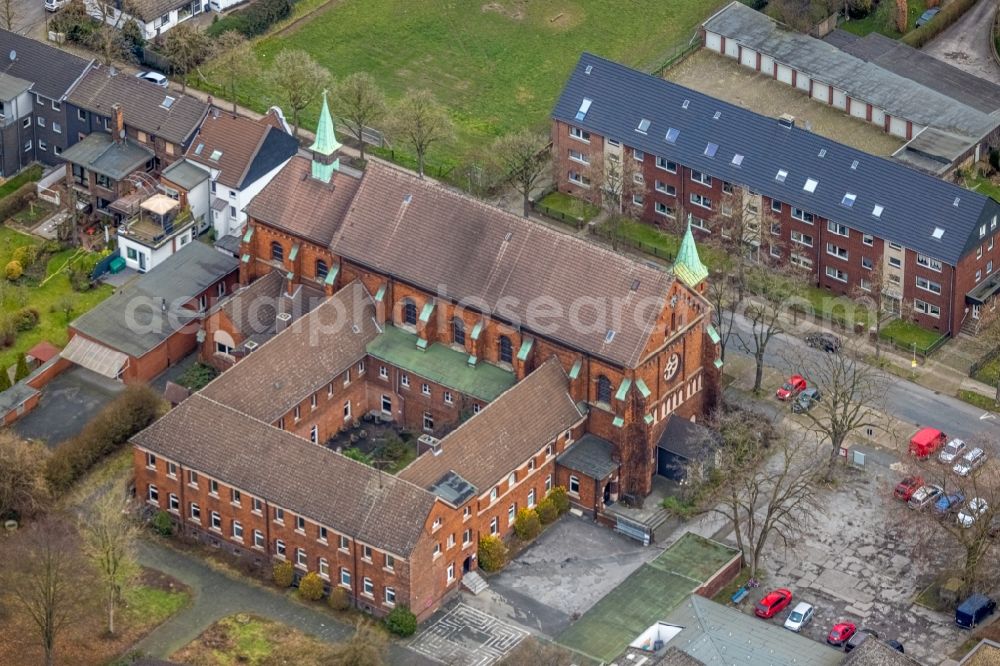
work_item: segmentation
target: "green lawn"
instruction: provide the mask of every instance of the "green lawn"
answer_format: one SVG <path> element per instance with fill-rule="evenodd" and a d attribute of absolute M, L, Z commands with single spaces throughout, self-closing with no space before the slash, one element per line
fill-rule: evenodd
<path fill-rule="evenodd" d="M 10 194 L 21 186 L 28 182 L 38 181 L 41 177 L 43 172 L 41 165 L 35 165 L 26 169 L 0 185 L 0 198 Z"/>
<path fill-rule="evenodd" d="M 966 178 L 966 187 L 982 194 L 990 197 L 999 202 L 1000 202 L 1000 186 L 993 182 L 988 177 L 984 177 L 977 174 L 977 175 Z"/>
<path fill-rule="evenodd" d="M 141 585 L 126 591 L 127 603 L 126 613 L 129 620 L 137 623 L 141 622 L 152 626 L 156 626 L 179 611 L 189 602 L 190 596 L 186 590 L 167 590 L 149 586 Z"/>
<path fill-rule="evenodd" d="M 540 212 L 557 218 L 561 215 L 574 221 L 578 218 L 582 218 L 586 222 L 594 218 L 599 213 L 599 208 L 579 198 L 571 196 L 565 193 L 555 191 L 548 194 L 539 201 Z"/>
<path fill-rule="evenodd" d="M 893 39 L 899 39 L 904 34 L 894 30 L 888 30 L 878 25 L 873 12 L 861 19 L 854 19 L 841 23 L 838 27 L 849 32 L 862 36 L 866 35 L 872 32 L 878 32 Z M 907 32 L 913 30 L 916 21 L 926 9 L 926 0 L 909 0 L 908 7 Z"/>
<path fill-rule="evenodd" d="M 679 236 L 661 230 L 651 225 L 636 221 L 626 220 L 621 223 L 620 233 L 624 239 L 634 245 L 639 250 L 667 260 L 672 262 L 676 256 L 681 240 Z M 725 267 L 728 263 L 725 253 L 716 248 L 698 244 L 699 256 L 710 270 Z"/>
<path fill-rule="evenodd" d="M 895 319 L 881 328 L 880 335 L 883 339 L 894 341 L 898 347 L 911 350 L 915 342 L 917 351 L 925 350 L 941 337 L 941 333 L 921 327 L 914 323 L 900 319 Z"/>
<path fill-rule="evenodd" d="M 871 316 L 871 314 L 867 308 L 846 297 L 833 294 L 829 291 L 818 287 L 808 286 L 803 289 L 801 295 L 808 301 L 817 317 L 838 321 L 847 328 L 853 328 L 854 323 L 863 323 L 867 329 Z"/>
<path fill-rule="evenodd" d="M 110 286 L 102 285 L 83 293 L 72 292 L 66 267 L 68 262 L 81 256 L 78 249 L 67 249 L 51 256 L 46 267 L 44 284 L 33 282 L 29 277 L 23 277 L 17 282 L 11 282 L 0 277 L 0 312 L 11 313 L 23 307 L 32 307 L 38 310 L 40 316 L 39 325 L 30 331 L 19 332 L 13 346 L 0 351 L 0 368 L 6 368 L 14 364 L 21 353 L 26 351 L 42 340 L 46 340 L 58 346 L 63 346 L 68 342 L 67 320 L 63 312 L 55 311 L 57 305 L 66 294 L 72 297 L 74 304 L 71 319 L 90 309 L 110 295 L 113 290 Z M 11 259 L 16 248 L 30 244 L 40 244 L 40 239 L 0 226 L 0 267 L 5 266 Z"/>
<path fill-rule="evenodd" d="M 692 38 L 699 23 L 725 2 L 718 0 L 634 0 L 624 3 L 601 0 L 509 0 L 491 3 L 424 0 L 336 0 L 296 26 L 256 40 L 254 48 L 260 65 L 266 68 L 280 50 L 296 47 L 308 51 L 338 79 L 358 70 L 371 73 L 393 101 L 410 89 L 429 88 L 450 111 L 459 135 L 454 146 L 431 148 L 430 164 L 453 166 L 500 134 L 526 127 L 547 131 L 549 115 L 566 78 L 582 52 L 586 50 L 651 71 Z M 239 101 L 261 111 L 278 101 L 262 76 L 249 77 L 238 86 Z M 200 69 L 209 82 L 193 77 L 194 85 L 219 93 L 217 74 L 210 63 Z M 318 104 L 304 112 L 303 126 L 313 126 L 318 116 Z"/>

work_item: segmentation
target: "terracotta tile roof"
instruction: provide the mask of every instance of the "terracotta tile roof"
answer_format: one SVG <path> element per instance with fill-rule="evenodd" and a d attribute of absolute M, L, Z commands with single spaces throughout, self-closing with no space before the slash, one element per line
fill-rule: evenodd
<path fill-rule="evenodd" d="M 374 304 L 361 283 L 356 281 L 343 288 L 309 313 L 295 320 L 286 328 L 204 388 L 201 394 L 267 423 L 272 423 L 314 392 L 321 389 L 365 356 L 365 346 L 379 333 L 374 317 Z"/>
<path fill-rule="evenodd" d="M 650 303 L 661 304 L 673 278 L 669 273 L 499 209 L 403 171 L 371 161 L 349 211 L 332 243 L 333 251 L 356 262 L 414 284 L 433 293 L 445 288 L 450 298 L 484 306 L 532 331 L 528 313 L 542 305 L 546 336 L 624 367 L 636 367 L 655 326 L 660 307 L 649 307 Z M 594 309 L 605 311 L 598 319 Z"/>
<path fill-rule="evenodd" d="M 235 486 L 246 492 L 324 525 L 333 530 L 404 557 L 408 555 L 419 540 L 436 499 L 427 491 L 387 474 L 380 474 L 373 468 L 240 413 L 199 393 L 194 395 L 132 439 L 133 444 Z"/>
<path fill-rule="evenodd" d="M 50 342 L 43 340 L 31 348 L 25 353 L 42 364 L 59 355 L 61 350 Z"/>
<path fill-rule="evenodd" d="M 183 144 L 192 136 L 207 114 L 209 105 L 193 97 L 167 90 L 123 72 L 109 76 L 105 68 L 98 66 L 88 71 L 68 95 L 68 102 L 102 116 L 110 116 L 112 104 L 121 103 L 125 124 L 177 144 Z M 173 99 L 168 108 L 164 104 L 168 97 Z"/>
<path fill-rule="evenodd" d="M 329 184 L 311 178 L 311 161 L 303 157 L 294 157 L 251 202 L 247 208 L 248 215 L 267 224 L 324 246 L 329 245 L 336 231 L 351 205 L 361 180 L 342 171 L 337 172 Z"/>
<path fill-rule="evenodd" d="M 244 338 L 273 334 L 278 307 L 277 302 L 283 291 L 284 279 L 279 271 L 273 271 L 235 292 L 216 306 L 217 310 L 225 314 Z"/>
<path fill-rule="evenodd" d="M 497 483 L 532 455 L 583 418 L 568 393 L 568 379 L 557 358 L 553 357 L 440 441 L 440 454 L 424 454 L 402 471 L 398 477 L 429 489 L 451 470 L 470 483 L 481 493 Z"/>
<path fill-rule="evenodd" d="M 227 187 L 239 190 L 247 186 L 295 155 L 298 149 L 298 143 L 293 137 L 267 124 L 213 109 L 202 124 L 198 134 L 187 149 L 186 158 L 210 168 L 219 170 L 218 182 Z"/>

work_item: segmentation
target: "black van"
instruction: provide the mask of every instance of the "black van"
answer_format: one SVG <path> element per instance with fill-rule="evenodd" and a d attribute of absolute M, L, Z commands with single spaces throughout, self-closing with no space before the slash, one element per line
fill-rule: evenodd
<path fill-rule="evenodd" d="M 996 608 L 996 602 L 985 595 L 979 594 L 973 594 L 962 603 L 956 610 L 956 624 L 961 627 L 970 629 L 978 625 L 985 618 L 992 614 Z"/>

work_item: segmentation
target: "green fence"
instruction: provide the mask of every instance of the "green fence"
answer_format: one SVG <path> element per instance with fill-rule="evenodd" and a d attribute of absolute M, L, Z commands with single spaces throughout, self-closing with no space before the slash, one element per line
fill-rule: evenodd
<path fill-rule="evenodd" d="M 943 334 L 929 345 L 923 347 L 911 342 L 905 342 L 891 336 L 882 336 L 883 342 L 888 344 L 895 349 L 910 354 L 915 354 L 923 358 L 927 358 L 943 346 L 948 341 L 948 336 Z"/>
<path fill-rule="evenodd" d="M 978 360 L 971 365 L 969 371 L 969 377 L 979 379 L 977 377 L 984 368 L 997 360 L 1000 356 L 1000 345 L 987 352 Z"/>

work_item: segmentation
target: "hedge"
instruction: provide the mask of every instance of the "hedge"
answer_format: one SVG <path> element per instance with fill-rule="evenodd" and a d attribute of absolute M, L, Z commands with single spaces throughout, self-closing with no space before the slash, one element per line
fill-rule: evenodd
<path fill-rule="evenodd" d="M 36 183 L 29 182 L 22 185 L 8 195 L 0 199 L 0 221 L 6 220 L 26 207 L 28 203 L 37 197 L 37 190 Z"/>
<path fill-rule="evenodd" d="M 341 611 L 345 611 L 349 609 L 351 605 L 351 599 L 348 592 L 344 587 L 336 586 L 331 589 L 327 602 L 330 607 L 334 610 Z"/>
<path fill-rule="evenodd" d="M 537 513 L 540 520 L 543 525 L 549 524 L 555 521 L 559 515 L 558 509 L 553 501 L 547 498 L 538 503 L 537 509 Z"/>
<path fill-rule="evenodd" d="M 79 434 L 56 447 L 46 464 L 45 477 L 51 490 L 55 493 L 64 492 L 96 463 L 125 445 L 132 436 L 149 425 L 164 412 L 164 402 L 154 390 L 146 386 L 132 385 L 126 387 L 116 398 L 102 409 L 92 420 L 87 423 Z"/>
<path fill-rule="evenodd" d="M 278 587 L 285 588 L 290 587 L 294 581 L 294 570 L 292 564 L 287 561 L 278 561 L 273 564 L 272 571 L 272 577 L 273 581 Z"/>
<path fill-rule="evenodd" d="M 497 571 L 506 564 L 508 553 L 507 547 L 501 539 L 494 535 L 484 535 L 479 540 L 477 557 L 480 569 L 487 572 Z"/>
<path fill-rule="evenodd" d="M 299 581 L 298 593 L 301 598 L 311 601 L 316 601 L 322 598 L 324 590 L 324 582 L 317 572 L 309 572 Z"/>
<path fill-rule="evenodd" d="M 517 512 L 514 526 L 514 530 L 518 538 L 522 541 L 531 541 L 536 538 L 541 531 L 541 523 L 539 515 L 535 509 L 527 508 L 522 508 Z"/>
<path fill-rule="evenodd" d="M 387 629 L 394 634 L 401 637 L 409 637 L 415 633 L 417 626 L 417 621 L 415 616 L 409 608 L 404 605 L 398 605 L 391 610 L 384 620 Z"/>
<path fill-rule="evenodd" d="M 292 8 L 289 0 L 257 0 L 245 8 L 238 10 L 219 20 L 212 23 L 206 31 L 210 37 L 216 37 L 225 32 L 234 31 L 241 33 L 248 39 L 264 33 L 275 23 L 289 16 Z"/>
<path fill-rule="evenodd" d="M 570 502 L 565 487 L 561 486 L 556 486 L 550 490 L 546 498 L 547 500 L 551 501 L 556 508 L 559 515 L 566 513 L 570 507 Z"/>
<path fill-rule="evenodd" d="M 905 34 L 900 41 L 914 48 L 920 48 L 928 42 L 953 24 L 967 11 L 975 4 L 977 0 L 953 0 L 948 4 L 943 6 L 938 14 L 928 23 Z"/>

